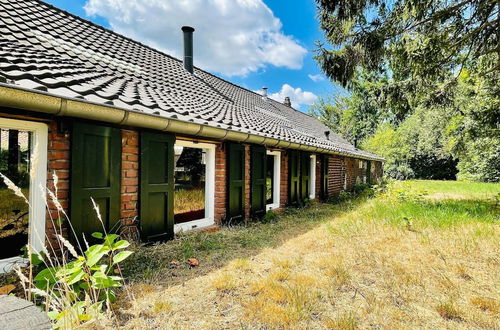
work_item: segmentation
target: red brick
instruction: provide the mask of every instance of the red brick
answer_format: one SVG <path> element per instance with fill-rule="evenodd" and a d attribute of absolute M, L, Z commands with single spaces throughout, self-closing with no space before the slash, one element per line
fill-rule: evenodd
<path fill-rule="evenodd" d="M 52 169 L 69 169 L 70 165 L 69 161 L 65 160 L 58 159 L 51 162 L 50 167 Z"/>
<path fill-rule="evenodd" d="M 68 150 L 70 149 L 70 145 L 69 141 L 50 141 L 49 144 L 49 149 L 56 150 Z M 53 135 L 51 135 L 50 138 L 53 138 Z"/>
<path fill-rule="evenodd" d="M 136 201 L 138 200 L 138 195 L 136 194 L 123 194 L 121 197 L 121 201 L 123 202 Z"/>
<path fill-rule="evenodd" d="M 137 178 L 138 176 L 138 171 L 136 170 L 126 170 L 125 172 L 124 170 L 125 176 L 125 177 L 130 178 Z"/>
<path fill-rule="evenodd" d="M 122 178 L 122 184 L 125 185 L 130 185 L 134 186 L 138 185 L 139 180 L 136 178 Z"/>

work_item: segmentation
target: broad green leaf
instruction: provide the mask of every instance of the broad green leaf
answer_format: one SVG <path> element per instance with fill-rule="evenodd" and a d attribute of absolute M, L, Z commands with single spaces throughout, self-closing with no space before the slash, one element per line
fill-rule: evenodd
<path fill-rule="evenodd" d="M 101 245 L 94 245 L 89 248 L 85 253 L 85 254 L 87 258 L 87 266 L 92 267 L 100 261 L 102 257 L 108 254 L 110 250 L 109 247 Z"/>
<path fill-rule="evenodd" d="M 103 238 L 103 234 L 99 232 L 95 232 L 90 235 L 95 238 L 101 239 Z"/>
<path fill-rule="evenodd" d="M 84 278 L 85 274 L 85 273 L 81 268 L 79 271 L 74 273 L 68 278 L 67 283 L 68 285 L 72 285 L 78 282 Z"/>
<path fill-rule="evenodd" d="M 124 240 L 120 240 L 112 245 L 113 250 L 122 249 L 126 248 L 130 246 L 130 243 L 128 241 Z"/>
<path fill-rule="evenodd" d="M 114 256 L 113 257 L 113 264 L 115 264 L 119 263 L 129 257 L 133 252 L 131 251 L 123 251 L 118 253 Z"/>
<path fill-rule="evenodd" d="M 117 238 L 119 238 L 119 235 L 114 234 L 110 234 L 104 237 L 104 244 L 107 246 L 111 247 L 113 243 L 114 243 Z"/>

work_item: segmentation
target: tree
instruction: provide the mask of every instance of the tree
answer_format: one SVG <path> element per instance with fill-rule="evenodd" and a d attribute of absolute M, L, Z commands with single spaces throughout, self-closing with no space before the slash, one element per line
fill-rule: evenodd
<path fill-rule="evenodd" d="M 500 55 L 500 25 L 499 2 L 495 0 L 405 0 L 316 0 L 318 4 L 320 24 L 326 39 L 334 48 L 328 49 L 320 43 L 316 58 L 326 75 L 343 86 L 349 88 L 358 68 L 373 72 L 385 71 L 390 68 L 397 82 L 413 76 L 419 76 L 440 80 L 441 68 L 450 69 L 462 66 L 471 58 L 477 59 L 490 54 L 496 54 L 496 60 L 483 69 L 482 73 L 487 74 L 499 70 L 498 59 Z"/>
<path fill-rule="evenodd" d="M 351 96 L 340 101 L 344 106 L 339 108 L 337 132 L 347 138 L 354 136 L 362 139 L 361 147 L 385 156 L 387 173 L 392 177 L 449 179 L 455 177 L 457 169 L 459 178 L 486 181 L 499 181 L 500 131 L 499 41 L 500 33 L 499 2 L 495 0 L 431 1 L 401 0 L 397 1 L 375 0 L 318 0 L 319 18 L 326 40 L 333 46 L 329 49 L 319 43 L 316 58 L 326 75 L 350 90 Z M 397 152 L 396 145 L 405 152 Z"/>

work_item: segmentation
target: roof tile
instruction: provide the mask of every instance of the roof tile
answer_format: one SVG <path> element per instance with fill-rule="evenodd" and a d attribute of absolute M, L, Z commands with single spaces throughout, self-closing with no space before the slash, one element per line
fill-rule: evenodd
<path fill-rule="evenodd" d="M 198 68 L 191 74 L 185 71 L 179 60 L 37 0 L 12 1 L 0 0 L 0 75 L 22 87 L 35 90 L 44 90 L 59 96 L 69 98 L 81 98 L 95 103 L 112 105 L 126 109 L 217 127 L 222 127 L 287 141 L 324 148 L 353 155 L 376 159 L 382 158 L 355 148 L 345 140 L 332 132 L 328 141 L 324 133 L 328 128 L 315 118 L 270 99 L 263 99 L 260 95 L 219 78 Z"/>

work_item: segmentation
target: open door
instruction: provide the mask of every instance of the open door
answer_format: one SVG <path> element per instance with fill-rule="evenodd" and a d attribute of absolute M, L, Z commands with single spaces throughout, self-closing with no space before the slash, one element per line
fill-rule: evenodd
<path fill-rule="evenodd" d="M 80 234 L 85 233 L 87 240 L 93 232 L 103 232 L 103 227 L 108 232 L 119 230 L 120 206 L 121 134 L 119 129 L 106 126 L 75 122 L 73 126 L 72 140 L 71 177 L 71 221 L 78 239 L 82 239 Z M 102 224 L 97 216 L 92 204 L 91 197 L 99 207 Z"/>
<path fill-rule="evenodd" d="M 245 216 L 245 149 L 244 145 L 236 143 L 229 143 L 228 146 L 227 162 L 228 178 L 228 196 L 227 221 L 228 223 L 232 223 L 244 220 Z"/>
<path fill-rule="evenodd" d="M 266 189 L 267 167 L 267 159 L 266 148 L 262 146 L 252 146 L 251 153 L 251 212 L 252 216 L 261 217 L 265 215 L 266 211 Z"/>
<path fill-rule="evenodd" d="M 174 157 L 174 143 L 175 139 L 173 136 L 162 133 L 142 132 L 141 137 L 140 209 L 140 226 L 142 239 L 146 241 L 164 240 L 173 238 L 174 234 L 174 167 L 173 163 Z"/>

